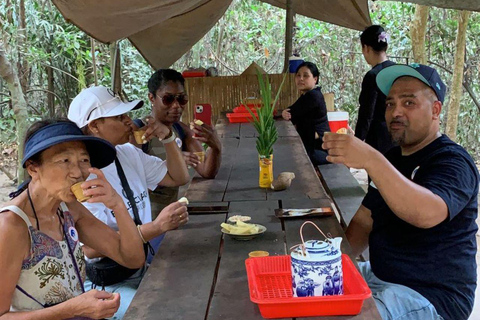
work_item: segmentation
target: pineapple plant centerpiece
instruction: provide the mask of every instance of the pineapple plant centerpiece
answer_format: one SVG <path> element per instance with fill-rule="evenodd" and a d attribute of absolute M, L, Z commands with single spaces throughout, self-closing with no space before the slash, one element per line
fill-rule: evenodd
<path fill-rule="evenodd" d="M 278 138 L 277 130 L 273 116 L 274 109 L 276 105 L 286 77 L 285 75 L 273 101 L 272 100 L 272 89 L 267 75 L 263 75 L 257 69 L 257 74 L 262 104 L 259 106 L 255 106 L 255 113 L 247 107 L 248 112 L 252 115 L 253 119 L 252 122 L 258 134 L 256 142 L 256 148 L 258 152 L 259 162 L 259 186 L 262 188 L 270 188 L 273 178 L 273 147 Z"/>

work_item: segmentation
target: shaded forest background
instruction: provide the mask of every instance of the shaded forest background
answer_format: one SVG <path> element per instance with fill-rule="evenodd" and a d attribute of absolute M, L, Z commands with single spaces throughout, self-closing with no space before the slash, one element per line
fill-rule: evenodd
<path fill-rule="evenodd" d="M 94 41 L 76 27 L 66 22 L 50 0 L 3 0 L 0 4 L 0 37 L 8 58 L 16 67 L 27 102 L 29 122 L 45 117 L 65 116 L 71 101 L 80 90 L 97 82 L 106 86 L 111 86 L 110 47 Z M 171 67 L 180 71 L 194 67 L 216 67 L 221 75 L 239 75 L 253 60 L 269 73 L 280 73 L 283 68 L 285 11 L 261 2 L 250 0 L 235 0 L 225 14 L 209 33 Z M 360 32 L 332 25 L 297 15 L 295 21 L 293 51 L 306 60 L 315 62 L 320 68 L 320 84 L 324 92 L 335 92 L 335 108 L 351 112 L 351 124 L 355 124 L 362 78 L 369 68 L 363 58 L 359 41 Z M 468 25 L 464 72 L 464 82 L 470 92 L 464 89 L 461 104 L 457 134 L 457 142 L 466 147 L 478 162 L 480 158 L 480 108 L 474 100 L 480 100 L 480 36 L 480 13 L 472 13 Z M 458 11 L 432 8 L 429 14 L 426 41 L 427 58 L 430 65 L 437 68 L 448 87 L 452 79 Z M 370 2 L 372 23 L 384 26 L 391 37 L 388 53 L 392 60 L 401 63 L 412 63 L 412 48 L 409 29 L 415 8 L 413 4 L 385 2 Z M 153 70 L 126 39 L 120 42 L 122 56 L 122 75 L 123 87 L 129 99 L 147 99 L 147 81 Z M 10 172 L 14 177 L 16 149 L 15 139 L 16 131 L 13 109 L 6 83 L 0 79 L 0 142 L 3 147 L 0 170 Z M 448 96 L 442 114 L 442 131 L 445 126 L 449 103 Z M 149 112 L 149 108 L 143 108 L 142 113 Z"/>

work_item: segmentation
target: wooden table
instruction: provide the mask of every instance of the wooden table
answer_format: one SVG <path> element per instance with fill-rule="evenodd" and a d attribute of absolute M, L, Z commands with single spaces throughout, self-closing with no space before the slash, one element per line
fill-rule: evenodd
<path fill-rule="evenodd" d="M 262 319 L 257 305 L 250 301 L 245 266 L 245 260 L 251 250 L 266 250 L 272 255 L 283 255 L 288 253 L 288 248 L 300 242 L 299 229 L 304 220 L 300 219 L 289 220 L 282 223 L 274 214 L 275 208 L 303 208 L 333 206 L 332 202 L 323 188 L 306 154 L 300 139 L 290 122 L 276 122 L 279 133 L 279 139 L 274 148 L 274 174 L 286 171 L 295 172 L 296 178 L 289 189 L 279 192 L 258 188 L 258 157 L 255 147 L 255 132 L 250 124 L 223 124 L 217 128 L 223 147 L 222 165 L 216 179 L 210 180 L 195 178 L 187 192 L 191 204 L 200 206 L 221 205 L 228 207 L 228 213 L 190 215 L 190 222 L 180 229 L 168 232 L 154 260 L 148 270 L 124 319 Z M 266 226 L 267 230 L 264 234 L 250 241 L 237 241 L 223 235 L 220 231 L 220 224 L 230 216 L 236 214 L 251 216 L 253 222 Z M 351 249 L 336 216 L 312 219 L 323 231 L 334 237 L 343 237 L 342 252 L 350 255 Z M 365 300 L 361 313 L 356 316 L 322 317 L 306 319 L 381 319 L 372 298 Z M 312 228 L 304 228 L 306 239 L 319 239 L 318 231 Z"/>

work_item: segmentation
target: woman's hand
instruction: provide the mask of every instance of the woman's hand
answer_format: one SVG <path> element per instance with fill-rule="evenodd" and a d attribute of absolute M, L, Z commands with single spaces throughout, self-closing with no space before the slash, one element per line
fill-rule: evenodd
<path fill-rule="evenodd" d="M 291 118 L 290 109 L 286 109 L 282 111 L 282 115 L 283 119 L 289 121 L 287 120 L 291 120 Z"/>
<path fill-rule="evenodd" d="M 103 173 L 100 169 L 94 168 L 89 168 L 89 172 L 96 175 L 97 178 L 86 181 L 81 185 L 85 196 L 89 196 L 92 197 L 86 201 L 90 203 L 100 202 L 105 204 L 105 206 L 115 211 L 115 210 L 119 204 L 124 205 L 123 200 L 121 197 L 110 184 L 105 177 Z"/>
<path fill-rule="evenodd" d="M 193 122 L 191 122 L 190 125 L 191 130 L 196 134 L 192 137 L 202 143 L 206 143 L 211 148 L 216 150 L 220 150 L 221 148 L 221 143 L 219 139 L 215 129 L 213 127 L 206 124 L 201 125 L 201 126 L 196 124 Z"/>
<path fill-rule="evenodd" d="M 148 141 L 155 137 L 160 138 L 158 139 L 162 140 L 170 134 L 171 128 L 170 128 L 161 122 L 160 121 L 156 121 L 153 117 L 150 116 L 144 119 L 147 123 L 148 124 L 145 126 L 141 128 L 146 131 L 143 137 L 143 140 Z"/>
<path fill-rule="evenodd" d="M 200 163 L 198 155 L 192 152 L 182 152 L 183 156 L 184 159 L 187 166 L 191 166 L 195 167 Z"/>
<path fill-rule="evenodd" d="M 74 316 L 80 316 L 95 319 L 100 319 L 113 317 L 113 316 L 120 306 L 120 295 L 117 293 L 111 293 L 94 289 L 89 291 L 67 301 L 73 309 Z"/>
<path fill-rule="evenodd" d="M 154 222 L 157 226 L 162 232 L 161 233 L 178 228 L 188 222 L 189 218 L 187 208 L 185 203 L 181 203 L 177 201 L 169 205 L 162 210 Z"/>

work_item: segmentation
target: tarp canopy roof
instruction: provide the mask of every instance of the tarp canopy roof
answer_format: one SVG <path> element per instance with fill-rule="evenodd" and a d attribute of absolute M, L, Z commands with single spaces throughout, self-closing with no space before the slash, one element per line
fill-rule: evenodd
<path fill-rule="evenodd" d="M 207 33 L 224 14 L 232 0 L 91 0 L 52 0 L 65 18 L 94 38 L 105 43 L 113 42 L 121 39 L 128 38 L 144 57 L 155 69 L 168 67 L 176 61 Z M 353 29 L 362 30 L 371 24 L 367 0 L 291 0 L 294 12 L 308 17 Z M 402 2 L 408 2 L 463 10 L 480 11 L 480 0 L 408 0 Z M 286 0 L 260 0 L 281 8 L 286 8 Z"/>
<path fill-rule="evenodd" d="M 106 44 L 121 39 L 128 38 L 144 57 L 155 69 L 168 67 L 176 61 L 207 33 L 224 14 L 232 0 L 108 0 L 53 0 L 55 4 L 65 18 L 94 38 Z M 293 2 L 293 10 L 297 13 L 312 18 L 353 29 L 362 30 L 371 24 L 367 0 L 303 0 Z M 286 8 L 286 0 L 261 0 L 278 7 Z"/>
<path fill-rule="evenodd" d="M 472 11 L 480 11 L 480 0 L 404 0 L 400 2 L 408 2 L 428 6 L 432 6 L 444 8 L 448 9 L 452 9 Z M 380 0 L 383 1 L 399 1 L 397 0 Z M 374 0 L 372 1 L 378 1 Z"/>

